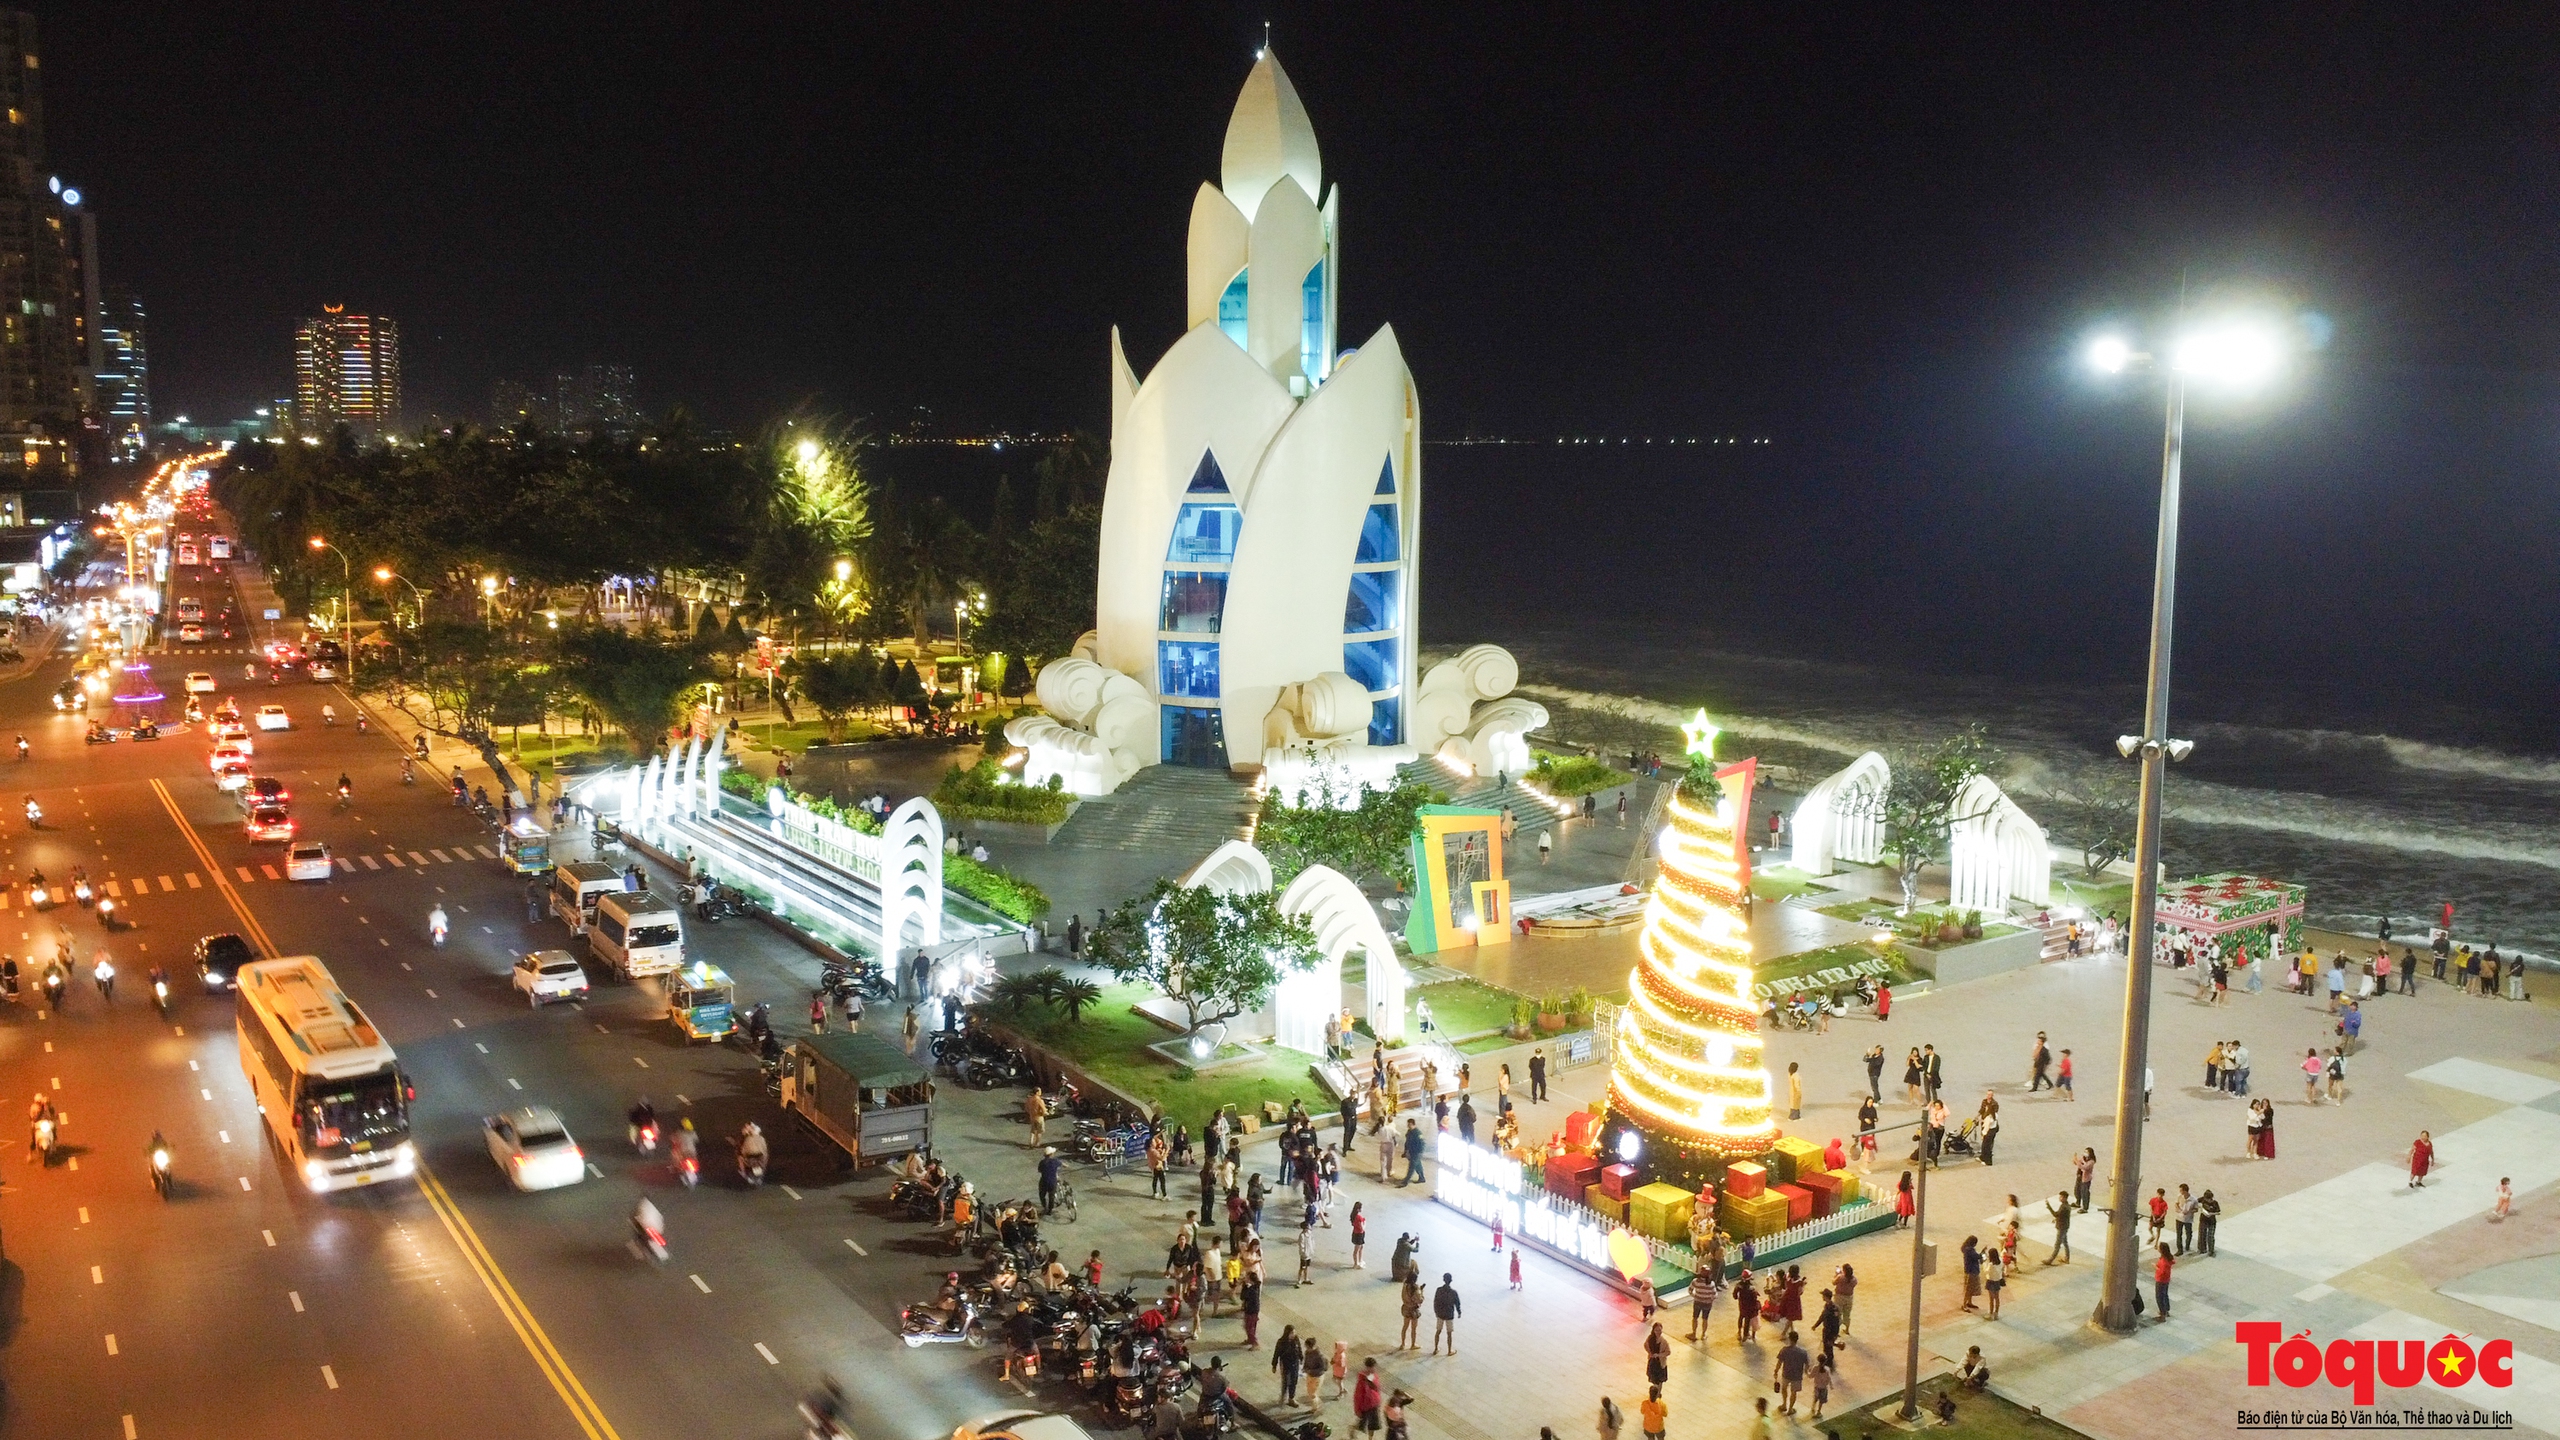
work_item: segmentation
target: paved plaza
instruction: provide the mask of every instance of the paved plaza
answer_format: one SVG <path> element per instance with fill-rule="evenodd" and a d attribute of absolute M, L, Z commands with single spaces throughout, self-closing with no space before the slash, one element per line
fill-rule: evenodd
<path fill-rule="evenodd" d="M 2551 1005 L 2475 999 L 2421 978 L 2418 995 L 2373 1001 L 2343 1104 L 2306 1105 L 2293 1062 L 2332 1039 L 2325 999 L 2234 992 L 2221 1007 L 2200 1004 L 2165 971 L 2155 995 L 2155 1090 L 2144 1186 L 2212 1188 L 2225 1207 L 2218 1254 L 2178 1264 L 2171 1319 L 2120 1338 L 2092 1329 L 2106 1217 L 2094 1211 L 2074 1225 L 2074 1263 L 2043 1267 L 2052 1240 L 2040 1203 L 2071 1183 L 2070 1155 L 2093 1146 L 2102 1157 L 2096 1207 L 2104 1209 L 2122 989 L 2121 963 L 2080 958 L 1908 999 L 1885 1024 L 1863 1015 L 1820 1034 L 1771 1036 L 1771 1068 L 1805 1067 L 1807 1115 L 1789 1130 L 1818 1140 L 1853 1131 L 1868 1045 L 1887 1046 L 1886 1124 L 1913 1116 L 1898 1084 L 1903 1050 L 1931 1042 L 1944 1054 L 1949 1107 L 1969 1114 L 1986 1091 L 2001 1099 L 2004 1125 L 1994 1167 L 1956 1156 L 1930 1179 L 1930 1231 L 1943 1259 L 1923 1298 L 1924 1376 L 1981 1345 L 2003 1394 L 2101 1437 L 2230 1433 L 2239 1404 L 2348 1405 L 2330 1388 L 2249 1392 L 2232 1322 L 2265 1318 L 2327 1338 L 2510 1338 L 2516 1351 L 2512 1389 L 2413 1392 L 2400 1398 L 2507 1408 L 2525 1433 L 2548 1433 L 2560 1411 L 2560 1304 L 2553 1299 L 2560 1239 L 2560 1034 Z M 1376 1183 L 1374 1149 L 1360 1145 L 1309 1289 L 1293 1287 L 1296 1205 L 1276 1200 L 1265 1232 L 1273 1257 L 1259 1352 L 1243 1352 L 1234 1313 L 1209 1324 L 1204 1354 L 1225 1354 L 1250 1398 L 1272 1399 L 1267 1343 L 1288 1324 L 1345 1340 L 1413 1394 L 1416 1433 L 1467 1438 L 1584 1433 L 1605 1393 L 1630 1410 L 1642 1393 L 1641 1327 L 1627 1298 L 1532 1251 L 1517 1293 L 1485 1229 L 1410 1191 Z M 1911 1236 L 1897 1230 L 1818 1253 L 1816 1289 L 1843 1259 L 1859 1269 L 1860 1297 L 1831 1410 L 1840 1413 L 1900 1387 Z M 1674 1436 L 1743 1435 L 1778 1345 L 1770 1331 L 1742 1346 L 1725 1300 L 1703 1348 L 1684 1345 L 1666 1393 Z M 1089 1183 L 1082 1225 L 1058 1228 L 1061 1249 L 1102 1247 L 1113 1276 L 1154 1277 L 1185 1206 L 1145 1200 L 1142 1173 Z M 1461 1358 L 1395 1351 L 1396 1289 L 1383 1276 L 1386 1252 L 1404 1231 L 1421 1236 L 1426 1274 L 1453 1273 L 1466 1304 Z M 1962 1312 L 1956 1246 L 1969 1232 L 1987 1239 L 2010 1193 L 2027 1212 L 2021 1270 L 1998 1321 Z M 2271 1161 L 2243 1156 L 2243 1101 L 2203 1087 L 2202 1058 L 2215 1040 L 2237 1038 L 2253 1051 L 2252 1091 L 2276 1100 L 2279 1154 Z M 1022 1145 L 1021 1126 L 992 1111 L 945 1131 L 961 1165 L 1028 1168 L 1028 1161 L 955 1148 Z M 2036 1031 L 2075 1053 L 2078 1101 L 2027 1091 Z M 1567 1072 L 1528 1119 L 1534 1133 L 1602 1092 L 1604 1068 Z M 2421 1128 L 2436 1138 L 2436 1172 L 2425 1190 L 2407 1188 L 2404 1153 Z M 1344 1215 L 1358 1200 L 1370 1215 L 1369 1271 L 1349 1271 Z M 2499 1176 L 2513 1177 L 2516 1215 L 2500 1223 L 2486 1218 Z M 1877 1165 L 1872 1183 L 1889 1192 L 1899 1162 Z M 1463 951 L 1433 958 L 1465 970 L 1475 958 Z M 1341 1429 L 1348 1402 L 1332 1401 L 1326 1417 Z M 1818 1433 L 1800 1417 L 1779 1433 Z M 1686 1309 L 1663 1315 L 1685 1333 Z"/>

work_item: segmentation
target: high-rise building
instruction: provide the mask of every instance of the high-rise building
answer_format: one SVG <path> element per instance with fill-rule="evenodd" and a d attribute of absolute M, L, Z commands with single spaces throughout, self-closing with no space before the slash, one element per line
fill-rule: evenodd
<path fill-rule="evenodd" d="M 325 433 L 342 424 L 363 435 L 379 436 L 398 428 L 401 402 L 401 378 L 397 324 L 388 318 L 346 313 L 344 306 L 326 306 L 322 315 L 305 320 L 297 330 L 295 422 L 307 433 Z"/>
<path fill-rule="evenodd" d="M 529 386 L 516 380 L 498 380 L 491 388 L 490 415 L 492 426 L 504 430 L 512 430 L 525 425 L 548 426 L 548 400 Z"/>
<path fill-rule="evenodd" d="M 105 419 L 113 454 L 125 459 L 140 448 L 152 418 L 149 387 L 145 312 L 140 297 L 124 286 L 110 285 L 103 287 L 97 328 L 99 360 L 95 374 L 95 408 Z"/>
<path fill-rule="evenodd" d="M 567 433 L 619 435 L 639 429 L 644 419 L 636 398 L 636 384 L 632 368 L 626 365 L 590 364 L 577 373 L 559 373 L 555 378 L 553 397 L 556 427 Z"/>
<path fill-rule="evenodd" d="M 84 242 L 78 190 L 65 186 L 46 167 L 41 67 L 35 16 L 23 10 L 0 9 L 0 183 L 0 476 L 18 482 L 27 468 L 73 469 L 91 370 L 88 277 L 94 274 L 94 241 Z"/>

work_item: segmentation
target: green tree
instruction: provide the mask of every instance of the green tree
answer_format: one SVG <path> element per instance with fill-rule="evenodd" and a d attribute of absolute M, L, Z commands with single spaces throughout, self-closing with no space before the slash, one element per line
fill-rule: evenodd
<path fill-rule="evenodd" d="M 1971 781 L 1997 767 L 2004 757 L 1991 744 L 1983 726 L 1976 724 L 1925 749 L 1897 748 L 1888 754 L 1889 784 L 1844 795 L 1837 803 L 1841 813 L 1878 821 L 1886 850 L 1894 852 L 1906 915 L 1916 908 L 1920 872 L 1943 854 L 1955 826 L 1989 813 L 1992 801 L 1966 793 Z"/>
<path fill-rule="evenodd" d="M 558 675 L 565 687 L 580 697 L 629 739 L 636 754 L 644 759 L 656 752 L 678 715 L 684 694 L 703 677 L 701 659 L 688 648 L 669 645 L 610 627 L 592 627 L 562 634 Z"/>
<path fill-rule="evenodd" d="M 2058 813 L 2052 818 L 2054 837 L 2081 849 L 2084 874 L 2093 880 L 2113 862 L 2130 856 L 2134 850 L 2137 824 L 2138 774 L 2131 767 L 2101 766 L 2084 768 L 2048 786 L 2046 798 Z"/>
<path fill-rule="evenodd" d="M 1413 884 L 1411 837 L 1417 827 L 1420 806 L 1445 802 L 1448 796 L 1419 781 L 1402 781 L 1388 789 L 1359 786 L 1331 768 L 1318 771 L 1311 785 L 1284 797 L 1276 791 L 1266 798 L 1254 838 L 1271 862 L 1276 885 L 1284 887 L 1311 865 L 1327 865 L 1357 882 L 1386 880 L 1402 892 Z"/>
<path fill-rule="evenodd" d="M 1080 505 L 1034 522 L 1014 544 L 988 589 L 988 612 L 977 628 L 980 647 L 1018 658 L 1027 672 L 1046 661 L 1069 653 L 1078 636 L 1093 628 L 1098 572 L 1098 541 L 1100 514 L 1098 505 Z"/>
<path fill-rule="evenodd" d="M 865 704 L 874 689 L 876 667 L 868 653 L 857 649 L 837 652 L 803 652 L 790 661 L 786 672 L 797 693 L 816 709 L 825 725 L 829 744 L 841 743 L 850 714 Z"/>
<path fill-rule="evenodd" d="M 1189 1031 L 1259 1009 L 1285 974 L 1314 967 L 1321 955 L 1313 929 L 1305 918 L 1282 915 L 1276 893 L 1225 896 L 1160 879 L 1150 891 L 1107 913 L 1088 942 L 1094 959 L 1122 981 L 1148 984 L 1184 1007 Z"/>

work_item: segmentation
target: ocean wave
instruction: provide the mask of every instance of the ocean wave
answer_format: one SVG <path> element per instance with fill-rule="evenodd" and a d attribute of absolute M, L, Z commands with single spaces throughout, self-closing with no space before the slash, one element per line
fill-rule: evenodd
<path fill-rule="evenodd" d="M 2171 779 L 2163 816 L 2186 823 L 2243 827 L 2302 835 L 2335 842 L 2560 869 L 2560 846 L 2547 829 L 2509 824 L 2484 824 L 2462 832 L 2412 826 L 2375 807 L 2306 794 L 2262 791 L 2196 781 Z"/>
<path fill-rule="evenodd" d="M 1797 720 L 1718 711 L 1710 717 L 1727 733 L 1783 742 L 1838 754 L 1846 759 L 1891 742 L 1867 732 Z M 1539 683 L 1519 684 L 1517 692 L 1577 709 L 1609 714 L 1674 729 L 1691 719 L 1698 706 L 1681 707 L 1640 696 L 1599 692 Z"/>
<path fill-rule="evenodd" d="M 2474 747 L 2434 743 L 2389 735 L 2322 729 L 2275 728 L 2213 722 L 2197 728 L 2203 737 L 2220 737 L 2241 743 L 2273 742 L 2313 751 L 2350 750 L 2375 753 L 2406 769 L 2448 775 L 2545 785 L 2560 786 L 2560 761 Z"/>

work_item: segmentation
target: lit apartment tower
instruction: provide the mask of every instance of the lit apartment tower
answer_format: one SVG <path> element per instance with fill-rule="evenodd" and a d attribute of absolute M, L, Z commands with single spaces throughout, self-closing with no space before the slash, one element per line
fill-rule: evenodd
<path fill-rule="evenodd" d="M 344 306 L 325 306 L 323 315 L 304 320 L 297 330 L 295 422 L 307 433 L 324 434 L 342 423 L 360 434 L 378 436 L 396 429 L 400 417 L 401 381 L 397 325 L 387 318 L 345 313 Z"/>
<path fill-rule="evenodd" d="M 8 8 L 0 15 L 0 175 L 0 473 L 71 464 L 89 374 L 88 333 L 76 190 L 66 189 L 46 168 L 40 57 L 34 16 Z"/>
<path fill-rule="evenodd" d="M 567 433 L 583 435 L 626 435 L 640 428 L 643 419 L 636 399 L 636 384 L 632 367 L 626 365 L 590 364 L 578 373 L 563 372 L 555 376 L 553 398 L 557 428 Z"/>
<path fill-rule="evenodd" d="M 148 378 L 146 315 L 140 298 L 126 287 L 112 284 L 102 287 L 97 349 L 100 357 L 95 379 L 96 407 L 103 415 L 113 453 L 119 458 L 127 458 L 143 444 L 152 416 Z"/>

